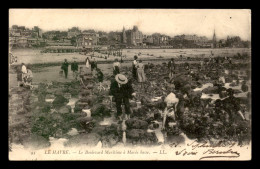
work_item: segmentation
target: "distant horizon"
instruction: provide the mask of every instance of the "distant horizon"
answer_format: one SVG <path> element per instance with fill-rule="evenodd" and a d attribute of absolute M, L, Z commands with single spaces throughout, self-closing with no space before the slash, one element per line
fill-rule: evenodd
<path fill-rule="evenodd" d="M 158 33 L 173 37 L 179 35 L 191 35 L 204 36 L 211 40 L 215 29 L 217 39 L 225 39 L 228 37 L 239 36 L 242 40 L 251 41 L 251 10 L 235 9 L 230 10 L 210 9 L 133 9 L 9 9 L 9 29 L 13 25 L 24 26 L 30 29 L 37 25 L 43 32 L 52 31 L 67 31 L 73 27 L 78 27 L 81 31 L 89 29 L 93 29 L 97 32 L 102 31 L 109 33 L 110 31 L 117 32 L 122 32 L 124 26 L 126 30 L 134 28 L 135 24 L 144 35 L 150 35 L 154 33 Z M 87 20 L 87 23 L 82 21 Z"/>

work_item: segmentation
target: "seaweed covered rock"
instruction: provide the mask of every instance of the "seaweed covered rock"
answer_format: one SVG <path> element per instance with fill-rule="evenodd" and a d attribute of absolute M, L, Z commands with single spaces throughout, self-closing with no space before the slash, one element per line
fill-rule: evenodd
<path fill-rule="evenodd" d="M 126 134 L 126 138 L 129 139 L 126 141 L 131 142 L 135 144 L 139 143 L 142 144 L 148 144 L 157 143 L 158 141 L 158 140 L 154 132 L 149 132 L 151 133 L 144 131 L 146 130 L 138 129 L 133 129 L 131 130 L 127 130 Z"/>
<path fill-rule="evenodd" d="M 173 83 L 175 87 L 176 90 L 181 90 L 182 87 L 188 84 L 189 84 L 190 78 L 186 77 L 188 76 L 181 75 L 175 78 Z"/>
<path fill-rule="evenodd" d="M 89 105 L 88 102 L 84 102 L 81 100 L 80 100 L 76 102 L 75 105 L 74 109 L 74 113 L 80 113 L 84 107 L 85 107 Z"/>
<path fill-rule="evenodd" d="M 105 128 L 102 132 L 102 136 L 101 140 L 102 140 L 103 147 L 112 147 L 116 145 L 117 143 L 121 141 L 122 137 L 122 131 L 121 131 L 119 126 L 117 124 L 113 124 L 110 126 Z"/>
<path fill-rule="evenodd" d="M 85 97 L 91 95 L 92 94 L 91 90 L 87 89 L 81 89 L 79 93 L 81 97 Z"/>
<path fill-rule="evenodd" d="M 51 103 L 43 102 L 36 102 L 32 104 L 31 107 L 34 111 L 35 112 L 47 113 L 50 112 L 51 108 Z"/>
<path fill-rule="evenodd" d="M 60 95 L 58 95 L 54 100 L 52 103 L 54 108 L 59 108 L 65 105 L 70 101 L 64 97 Z"/>
<path fill-rule="evenodd" d="M 249 89 L 248 85 L 244 84 L 242 84 L 241 89 L 243 92 L 247 92 Z"/>
<path fill-rule="evenodd" d="M 226 88 L 223 88 L 223 90 L 219 90 L 219 96 L 220 98 L 224 98 L 228 96 L 227 95 Z"/>
<path fill-rule="evenodd" d="M 80 117 L 76 119 L 77 122 L 82 123 L 86 123 L 91 121 L 94 119 L 91 117 Z"/>
<path fill-rule="evenodd" d="M 140 120 L 136 118 L 131 118 L 133 119 L 130 119 L 125 122 L 128 129 L 147 129 L 148 127 L 148 123 L 146 121 Z"/>
<path fill-rule="evenodd" d="M 162 118 L 162 114 L 159 112 L 155 112 L 154 115 L 154 119 L 160 121 Z"/>
<path fill-rule="evenodd" d="M 218 94 L 219 92 L 219 88 L 216 86 L 212 86 L 214 87 L 209 87 L 202 90 L 202 93 L 209 94 Z"/>
<path fill-rule="evenodd" d="M 126 137 L 130 139 L 133 139 L 138 140 L 140 138 L 144 137 L 145 131 L 146 130 L 138 129 L 131 129 L 133 130 L 128 130 L 126 133 Z"/>
<path fill-rule="evenodd" d="M 69 106 L 63 106 L 59 108 L 58 111 L 58 112 L 63 114 L 67 113 L 71 113 L 71 107 Z"/>
<path fill-rule="evenodd" d="M 91 108 L 92 116 L 106 117 L 110 117 L 111 115 L 111 110 L 107 108 L 108 107 L 102 104 L 98 104 L 96 105 L 95 105 Z"/>
<path fill-rule="evenodd" d="M 109 135 L 103 136 L 102 139 L 102 143 L 103 147 L 112 147 L 116 145 L 117 143 L 121 141 L 119 137 L 113 134 L 111 134 Z"/>
<path fill-rule="evenodd" d="M 145 117 L 148 111 L 149 111 L 147 107 L 143 106 L 143 107 L 136 109 L 138 108 L 133 108 L 132 111 L 133 109 L 133 114 L 132 112 L 131 117 Z"/>

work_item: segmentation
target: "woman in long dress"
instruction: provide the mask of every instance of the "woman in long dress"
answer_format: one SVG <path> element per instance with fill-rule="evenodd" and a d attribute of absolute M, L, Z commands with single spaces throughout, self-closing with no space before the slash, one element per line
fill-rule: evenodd
<path fill-rule="evenodd" d="M 92 74 L 91 71 L 90 65 L 91 65 L 90 59 L 87 57 L 85 61 L 86 69 L 86 74 Z"/>
<path fill-rule="evenodd" d="M 142 60 L 140 60 L 136 67 L 137 69 L 137 78 L 139 83 L 141 83 L 141 88 L 143 88 L 143 83 L 146 81 L 146 77 L 144 71 L 144 66 L 142 62 Z"/>
<path fill-rule="evenodd" d="M 88 69 L 90 66 L 90 61 L 88 57 L 87 57 L 85 61 L 85 64 Z"/>
<path fill-rule="evenodd" d="M 133 79 L 135 79 L 136 81 L 137 77 L 137 70 L 136 65 L 137 67 L 137 60 L 138 58 L 135 54 L 134 59 L 134 61 L 132 63 L 132 69 Z"/>

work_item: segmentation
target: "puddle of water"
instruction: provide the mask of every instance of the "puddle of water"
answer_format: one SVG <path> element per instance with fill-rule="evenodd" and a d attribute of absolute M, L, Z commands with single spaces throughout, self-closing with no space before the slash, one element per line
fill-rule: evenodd
<path fill-rule="evenodd" d="M 219 94 L 208 94 L 202 93 L 201 99 L 207 99 L 211 98 L 213 100 L 221 99 L 219 96 Z"/>
<path fill-rule="evenodd" d="M 87 114 L 87 117 L 91 117 L 91 109 L 83 109 L 81 110 Z"/>
<path fill-rule="evenodd" d="M 51 103 L 55 100 L 53 99 L 45 99 L 46 102 L 49 102 Z"/>
<path fill-rule="evenodd" d="M 230 86 L 231 83 L 225 83 L 224 86 L 226 89 L 230 88 L 234 89 L 241 90 L 241 85 L 242 87 L 241 83 L 237 86 Z"/>
<path fill-rule="evenodd" d="M 108 117 L 110 118 L 104 118 L 104 120 L 99 123 L 99 125 L 104 126 L 110 126 L 113 122 L 113 117 Z"/>
<path fill-rule="evenodd" d="M 148 129 L 147 132 L 154 132 L 158 140 L 158 143 L 165 143 L 165 136 L 162 132 L 161 129 L 162 131 L 162 122 L 160 122 L 154 121 L 159 124 L 159 127 L 158 128 L 154 130 Z"/>
<path fill-rule="evenodd" d="M 52 103 L 55 99 L 55 96 L 53 95 L 47 94 L 49 95 L 46 95 L 45 101 L 48 102 Z"/>
<path fill-rule="evenodd" d="M 193 91 L 201 91 L 206 88 L 211 87 L 213 87 L 213 84 L 211 83 L 205 83 L 207 84 L 203 84 L 202 87 L 198 88 L 200 87 L 195 88 Z"/>
<path fill-rule="evenodd" d="M 243 93 L 234 94 L 234 97 L 247 97 L 248 92 L 241 92 Z"/>

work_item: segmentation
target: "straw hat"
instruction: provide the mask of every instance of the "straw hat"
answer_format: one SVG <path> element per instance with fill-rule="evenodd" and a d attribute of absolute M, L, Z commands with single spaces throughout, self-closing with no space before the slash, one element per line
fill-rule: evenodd
<path fill-rule="evenodd" d="M 122 84 L 126 84 L 128 81 L 127 77 L 121 74 L 117 74 L 115 77 L 115 79 L 118 83 Z"/>

